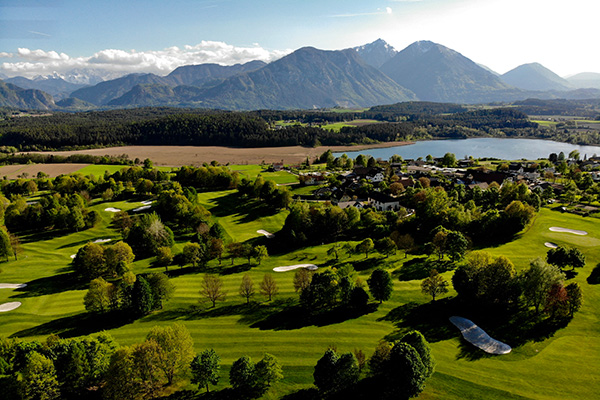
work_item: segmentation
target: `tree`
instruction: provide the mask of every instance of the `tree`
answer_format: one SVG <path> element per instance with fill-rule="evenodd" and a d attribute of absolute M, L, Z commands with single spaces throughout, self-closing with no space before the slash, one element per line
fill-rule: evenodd
<path fill-rule="evenodd" d="M 234 263 L 235 258 L 242 257 L 244 257 L 244 249 L 242 244 L 238 242 L 232 242 L 227 245 L 227 249 L 229 253 L 231 260 L 231 265 L 235 264 Z"/>
<path fill-rule="evenodd" d="M 242 279 L 242 282 L 240 286 L 239 292 L 240 296 L 244 297 L 246 299 L 246 303 L 249 304 L 250 298 L 254 296 L 255 292 L 254 285 L 252 279 L 249 274 L 245 274 Z"/>
<path fill-rule="evenodd" d="M 443 157 L 441 163 L 442 167 L 456 167 L 458 163 L 457 162 L 455 155 L 452 153 L 446 153 Z"/>
<path fill-rule="evenodd" d="M 229 380 L 234 389 L 239 391 L 242 394 L 247 395 L 253 393 L 257 382 L 257 378 L 255 372 L 255 366 L 250 357 L 244 356 L 234 362 L 229 372 Z"/>
<path fill-rule="evenodd" d="M 555 265 L 548 264 L 538 257 L 530 263 L 529 269 L 524 272 L 521 279 L 523 290 L 523 295 L 528 305 L 533 306 L 538 314 L 545 305 L 548 293 L 553 286 L 561 283 L 564 279 L 564 275 Z"/>
<path fill-rule="evenodd" d="M 25 365 L 21 371 L 22 377 L 20 384 L 21 393 L 24 399 L 51 400 L 60 398 L 59 389 L 59 384 L 57 378 L 55 369 L 52 361 L 43 355 L 35 351 L 31 351 L 26 357 Z"/>
<path fill-rule="evenodd" d="M 133 285 L 131 297 L 131 303 L 133 311 L 139 316 L 147 315 L 153 308 L 155 303 L 153 295 L 152 290 L 147 280 L 142 276 L 138 276 L 135 281 Z"/>
<path fill-rule="evenodd" d="M 461 232 L 457 231 L 450 231 L 447 236 L 445 246 L 447 252 L 451 259 L 455 262 L 463 258 L 466 251 L 468 247 L 468 242 Z"/>
<path fill-rule="evenodd" d="M 315 386 L 324 394 L 334 393 L 349 387 L 357 382 L 359 377 L 360 372 L 357 360 L 353 353 L 345 353 L 340 356 L 332 349 L 328 349 L 321 359 L 317 363 L 313 375 Z"/>
<path fill-rule="evenodd" d="M 449 289 L 448 288 L 448 283 L 443 276 L 440 275 L 436 269 L 431 269 L 430 276 L 422 281 L 421 286 L 422 292 L 432 296 L 432 301 L 435 302 L 436 296 L 447 293 Z"/>
<path fill-rule="evenodd" d="M 255 372 L 257 376 L 257 383 L 259 387 L 258 389 L 263 392 L 267 390 L 272 384 L 277 382 L 283 378 L 282 368 L 277 358 L 267 352 L 260 361 L 256 363 L 255 368 Z"/>
<path fill-rule="evenodd" d="M 194 268 L 200 264 L 204 264 L 208 258 L 206 245 L 203 243 L 190 243 L 192 242 L 184 244 L 183 253 L 184 258 L 187 263 L 191 263 Z"/>
<path fill-rule="evenodd" d="M 212 303 L 212 308 L 216 307 L 216 302 L 224 300 L 226 296 L 225 292 L 223 290 L 223 282 L 218 276 L 210 274 L 205 274 L 203 278 L 202 287 L 200 291 L 200 294 Z"/>
<path fill-rule="evenodd" d="M 435 369 L 435 360 L 431 353 L 431 349 L 427 341 L 423 335 L 419 331 L 413 330 L 408 333 L 402 337 L 401 342 L 406 343 L 413 347 L 417 351 L 423 364 L 425 368 L 425 374 L 426 378 L 432 376 Z"/>
<path fill-rule="evenodd" d="M 388 300 L 391 296 L 393 289 L 393 283 L 390 274 L 386 271 L 380 268 L 374 270 L 370 277 L 369 277 L 367 281 L 369 288 L 370 292 L 374 299 L 378 300 L 380 304 L 384 301 Z"/>
<path fill-rule="evenodd" d="M 23 251 L 19 237 L 16 235 L 9 233 L 9 237 L 12 250 L 15 261 L 17 260 L 19 253 L 20 255 Z"/>
<path fill-rule="evenodd" d="M 134 365 L 132 353 L 132 349 L 123 345 L 111 356 L 109 366 L 106 375 L 106 383 L 103 389 L 103 397 L 108 400 L 131 400 L 135 399 L 138 390 L 135 378 Z"/>
<path fill-rule="evenodd" d="M 409 234 L 405 234 L 401 235 L 398 231 L 394 231 L 391 237 L 395 242 L 398 249 L 404 250 L 404 258 L 408 257 L 407 256 L 407 252 L 414 248 L 415 244 L 413 237 Z"/>
<path fill-rule="evenodd" d="M 152 294 L 153 302 L 152 309 L 161 309 L 163 306 L 162 302 L 170 299 L 175 289 L 168 276 L 161 272 L 145 274 L 144 278 L 146 279 L 150 287 Z"/>
<path fill-rule="evenodd" d="M 330 269 L 321 273 L 316 273 L 313 275 L 309 286 L 304 289 L 300 292 L 300 304 L 307 310 L 311 312 L 321 309 L 326 309 L 334 306 L 337 300 L 339 291 L 339 286 L 337 283 L 337 276 Z"/>
<path fill-rule="evenodd" d="M 385 255 L 387 259 L 388 255 L 392 255 L 396 254 L 397 248 L 396 244 L 392 239 L 388 237 L 383 237 L 385 238 L 380 239 L 375 242 L 375 249 L 381 254 Z"/>
<path fill-rule="evenodd" d="M 121 241 L 109 246 L 104 249 L 104 256 L 106 267 L 106 273 L 113 276 L 120 275 L 126 271 L 122 271 L 122 265 L 128 265 L 132 263 L 135 257 L 131 247 L 126 243 Z"/>
<path fill-rule="evenodd" d="M 565 288 L 562 283 L 555 283 L 549 290 L 546 297 L 544 309 L 545 313 L 549 314 L 551 318 L 558 316 L 564 316 L 568 314 L 568 297 L 567 292 Z"/>
<path fill-rule="evenodd" d="M 359 253 L 365 253 L 365 258 L 368 258 L 369 252 L 373 250 L 374 246 L 373 240 L 369 238 L 368 238 L 363 240 L 363 241 L 356 245 L 355 251 Z"/>
<path fill-rule="evenodd" d="M 194 356 L 193 341 L 189 332 L 183 324 L 179 323 L 172 324 L 174 325 L 164 327 L 156 326 L 151 329 L 146 338 L 147 341 L 154 341 L 158 344 L 159 350 L 159 354 L 157 366 L 161 369 L 167 379 L 167 384 L 172 384 L 175 376 L 182 375 L 187 371 Z"/>
<path fill-rule="evenodd" d="M 170 247 L 163 246 L 158 248 L 156 258 L 156 262 L 158 266 L 165 267 L 165 268 L 168 273 L 168 267 L 173 261 L 173 256 L 172 251 Z"/>
<path fill-rule="evenodd" d="M 16 260 L 16 253 L 14 253 L 11 243 L 11 239 L 9 234 L 4 227 L 0 227 L 0 257 L 5 258 L 6 261 L 8 261 L 9 257 L 15 255 Z"/>
<path fill-rule="evenodd" d="M 579 249 L 575 248 L 568 248 L 564 246 L 559 246 L 556 248 L 550 249 L 547 253 L 547 262 L 556 266 L 562 269 L 566 268 L 566 267 L 571 265 L 572 269 L 579 268 L 583 268 L 585 265 L 585 256 Z"/>
<path fill-rule="evenodd" d="M 305 268 L 300 268 L 295 271 L 295 274 L 293 280 L 293 284 L 296 292 L 301 292 L 309 286 L 311 282 L 312 278 L 313 272 Z"/>
<path fill-rule="evenodd" d="M 90 286 L 88 291 L 84 297 L 84 303 L 85 309 L 89 312 L 103 313 L 109 310 L 112 301 L 111 297 L 114 295 L 114 288 L 113 284 L 106 282 L 102 277 L 94 279 L 90 282 Z"/>
<path fill-rule="evenodd" d="M 262 260 L 268 258 L 268 252 L 266 246 L 260 245 L 257 246 L 253 248 L 253 256 L 256 260 L 259 265 L 261 264 Z"/>
<path fill-rule="evenodd" d="M 387 363 L 388 362 L 392 346 L 389 342 L 383 340 L 378 343 L 372 356 L 369 358 L 368 363 L 371 375 L 381 375 L 385 372 Z"/>
<path fill-rule="evenodd" d="M 216 385 L 220 378 L 219 372 L 220 370 L 220 358 L 212 348 L 205 350 L 193 359 L 190 366 L 192 376 L 191 383 L 197 384 L 199 388 L 205 386 L 208 393 L 209 391 L 209 384 Z"/>
<path fill-rule="evenodd" d="M 405 399 L 416 397 L 424 388 L 424 383 L 427 377 L 427 371 L 417 351 L 409 344 L 402 342 L 397 342 L 390 351 L 389 361 L 384 375 L 387 385 L 387 389 L 396 396 Z"/>
<path fill-rule="evenodd" d="M 268 296 L 268 301 L 271 301 L 272 297 L 273 296 L 277 295 L 278 291 L 278 288 L 276 283 L 272 275 L 270 274 L 265 274 L 262 281 L 260 285 L 260 290 L 263 295 Z"/>
<path fill-rule="evenodd" d="M 324 394 L 335 390 L 336 386 L 337 370 L 337 362 L 339 358 L 336 352 L 332 349 L 328 349 L 324 354 L 317 362 L 314 369 L 313 377 L 315 386 Z"/>
<path fill-rule="evenodd" d="M 104 249 L 100 244 L 89 242 L 78 250 L 77 254 L 73 262 L 73 267 L 77 275 L 88 281 L 92 280 L 101 276 L 105 273 Z"/>
<path fill-rule="evenodd" d="M 578 283 L 574 282 L 566 286 L 567 298 L 568 313 L 570 317 L 573 317 L 574 313 L 578 311 L 581 307 L 583 303 L 583 296 L 581 288 Z"/>
<path fill-rule="evenodd" d="M 441 228 L 441 230 L 437 231 L 434 236 L 432 240 L 433 247 L 438 255 L 438 259 L 441 260 L 446 252 L 447 244 L 448 232 L 445 228 Z"/>

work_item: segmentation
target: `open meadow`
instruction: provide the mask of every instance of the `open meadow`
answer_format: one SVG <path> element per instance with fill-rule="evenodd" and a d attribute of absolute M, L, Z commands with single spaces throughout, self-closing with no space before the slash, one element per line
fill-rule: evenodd
<path fill-rule="evenodd" d="M 113 214 L 105 209 L 112 207 L 129 211 L 140 206 L 140 202 L 96 202 L 89 207 L 100 214 L 100 220 L 94 228 L 66 235 L 36 234 L 22 238 L 24 252 L 18 259 L 1 264 L 0 283 L 27 283 L 27 287 L 19 289 L 0 289 L 0 303 L 18 301 L 23 304 L 18 309 L 0 314 L 0 336 L 42 340 L 52 333 L 65 337 L 74 337 L 106 330 L 123 346 L 142 341 L 152 326 L 181 322 L 189 329 L 194 340 L 196 352 L 213 347 L 222 360 L 221 381 L 217 389 L 227 386 L 227 374 L 232 362 L 244 354 L 258 361 L 266 351 L 276 356 L 283 366 L 284 379 L 267 393 L 265 398 L 280 398 L 300 389 L 312 387 L 314 366 L 328 347 L 335 346 L 340 353 L 360 349 L 370 356 L 379 340 L 396 338 L 409 329 L 420 329 L 430 343 L 437 365 L 435 374 L 427 382 L 420 399 L 592 399 L 600 392 L 597 368 L 600 363 L 600 287 L 585 280 L 600 262 L 600 233 L 597 220 L 542 208 L 531 226 L 514 241 L 487 250 L 495 255 L 505 255 L 513 261 L 518 271 L 526 268 L 532 258 L 546 256 L 545 242 L 575 245 L 585 253 L 587 264 L 573 279 L 583 287 L 584 305 L 568 326 L 546 336 L 523 329 L 510 330 L 493 324 L 494 314 L 475 321 L 492 336 L 513 346 L 512 354 L 491 356 L 475 348 L 462 339 L 458 330 L 449 321 L 448 303 L 454 291 L 434 303 L 421 292 L 420 282 L 429 274 L 421 268 L 425 256 L 405 256 L 402 252 L 386 258 L 374 252 L 366 260 L 364 255 L 341 256 L 340 262 L 352 262 L 360 277 L 365 281 L 376 266 L 387 268 L 394 276 L 394 291 L 390 300 L 380 304 L 372 303 L 366 314 L 352 317 L 331 315 L 307 325 L 294 313 L 298 298 L 293 286 L 294 272 L 273 272 L 274 267 L 305 263 L 315 264 L 321 269 L 336 266 L 335 260 L 327 256 L 328 245 L 320 245 L 281 254 L 273 254 L 259 265 L 246 259 L 224 260 L 221 269 L 216 260 L 210 261 L 207 271 L 219 271 L 228 297 L 214 309 L 200 302 L 201 273 L 189 266 L 169 268 L 169 274 L 176 288 L 174 295 L 161 309 L 132 323 L 88 315 L 83 307 L 83 298 L 87 288 L 72 277 L 70 256 L 86 243 L 100 239 L 120 240 L 120 234 L 109 225 Z M 240 205 L 235 191 L 199 193 L 199 199 L 224 229 L 226 238 L 266 245 L 269 239 L 256 231 L 263 229 L 276 235 L 289 211 L 271 212 L 255 203 Z M 250 305 L 237 293 L 244 273 L 248 272 L 257 285 L 265 273 L 273 273 L 280 292 L 270 303 L 258 293 Z M 151 259 L 135 260 L 132 269 L 136 273 L 165 270 L 153 267 Z M 584 230 L 590 234 L 584 236 L 549 231 L 554 226 Z M 190 237 L 177 237 L 177 252 Z M 443 276 L 450 281 L 453 271 L 445 271 Z M 189 382 L 183 382 L 183 388 L 193 389 Z"/>

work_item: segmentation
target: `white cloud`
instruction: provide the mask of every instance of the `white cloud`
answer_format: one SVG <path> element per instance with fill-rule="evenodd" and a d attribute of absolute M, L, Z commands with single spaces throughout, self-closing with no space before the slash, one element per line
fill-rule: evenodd
<path fill-rule="evenodd" d="M 386 7 L 386 13 L 388 14 L 392 14 L 393 12 L 392 8 L 390 7 Z"/>
<path fill-rule="evenodd" d="M 352 13 L 348 13 L 331 15 L 330 17 L 335 18 L 349 18 L 353 17 L 370 16 L 381 15 L 388 14 L 386 15 L 392 14 L 392 9 L 389 7 L 387 7 L 383 10 L 379 8 L 374 12 Z"/>
<path fill-rule="evenodd" d="M 39 49 L 33 50 L 26 48 L 19 48 L 16 53 L 0 53 L 0 58 L 10 58 L 14 59 L 1 64 L 0 71 L 13 76 L 20 75 L 30 77 L 58 72 L 63 73 L 75 68 L 89 68 L 121 73 L 148 72 L 165 75 L 180 66 L 184 65 L 208 63 L 217 63 L 223 65 L 229 65 L 256 60 L 270 62 L 289 54 L 292 50 L 270 50 L 263 48 L 256 43 L 251 47 L 239 47 L 216 41 L 203 41 L 195 45 L 173 46 L 161 50 L 139 51 L 134 50 L 106 49 L 99 51 L 88 57 L 71 57 L 67 54 L 54 51 L 47 51 Z"/>

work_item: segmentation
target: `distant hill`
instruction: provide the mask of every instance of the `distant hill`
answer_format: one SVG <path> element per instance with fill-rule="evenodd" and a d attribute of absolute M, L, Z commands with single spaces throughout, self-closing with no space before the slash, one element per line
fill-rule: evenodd
<path fill-rule="evenodd" d="M 140 84 L 135 86 L 129 91 L 118 98 L 112 100 L 107 104 L 110 106 L 150 106 L 176 104 L 181 101 L 170 86 L 158 84 Z"/>
<path fill-rule="evenodd" d="M 4 81 L 0 80 L 0 107 L 7 107 L 31 109 L 46 110 L 55 108 L 54 100 L 50 94 L 36 89 L 25 89 Z"/>
<path fill-rule="evenodd" d="M 71 93 L 71 97 L 75 97 L 98 106 L 107 105 L 114 99 L 120 97 L 132 89 L 135 85 L 154 84 L 169 85 L 169 80 L 154 74 L 130 74 L 123 77 L 99 83 L 95 86 L 83 88 L 75 91 Z"/>
<path fill-rule="evenodd" d="M 87 85 L 70 83 L 58 76 L 40 77 L 33 79 L 18 76 L 11 78 L 5 79 L 5 82 L 10 83 L 25 89 L 37 89 L 51 94 L 53 98 L 59 100 L 68 97 L 70 93 L 78 89 L 85 87 Z"/>
<path fill-rule="evenodd" d="M 381 104 L 393 103 L 415 99 L 414 94 L 396 83 L 360 58 L 356 51 L 350 49 L 339 51 L 325 51 L 306 46 L 258 70 L 228 78 L 221 83 L 205 91 L 199 99 L 208 107 L 235 109 L 283 109 L 302 108 L 307 109 L 339 106 L 346 107 L 364 107 Z"/>
<path fill-rule="evenodd" d="M 441 45 L 428 41 L 420 41 L 412 44 L 383 65 L 379 69 L 399 84 L 413 91 L 420 100 L 427 101 L 463 103 L 478 103 L 513 99 L 519 97 L 519 90 L 506 84 L 493 74 L 457 52 Z"/>
<path fill-rule="evenodd" d="M 530 63 L 521 65 L 501 75 L 501 79 L 506 83 L 521 89 L 528 90 L 546 91 L 551 90 L 559 90 L 559 91 L 572 89 L 573 87 L 568 81 L 562 78 L 550 70 L 538 63 Z"/>
<path fill-rule="evenodd" d="M 584 72 L 585 73 L 580 73 L 567 78 L 566 80 L 572 85 L 577 88 L 593 88 L 600 89 L 600 73 Z"/>
<path fill-rule="evenodd" d="M 93 104 L 80 99 L 70 97 L 56 102 L 56 106 L 63 109 L 70 111 L 83 111 L 95 109 L 97 107 Z"/>
<path fill-rule="evenodd" d="M 381 67 L 385 63 L 394 57 L 399 52 L 382 39 L 378 39 L 371 43 L 353 48 L 366 63 L 377 68 Z"/>
<path fill-rule="evenodd" d="M 186 85 L 197 86 L 201 86 L 213 80 L 226 78 L 238 74 L 253 71 L 263 67 L 267 64 L 262 61 L 257 60 L 242 64 L 237 64 L 230 66 L 225 66 L 217 64 L 211 64 L 189 65 L 178 67 L 165 77 L 173 86 Z"/>

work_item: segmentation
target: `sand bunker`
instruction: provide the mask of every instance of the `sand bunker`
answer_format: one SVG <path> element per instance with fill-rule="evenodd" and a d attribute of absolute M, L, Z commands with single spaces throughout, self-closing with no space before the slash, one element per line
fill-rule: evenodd
<path fill-rule="evenodd" d="M 18 284 L 4 283 L 0 283 L 0 289 L 18 289 L 23 288 L 27 286 L 27 284 L 23 283 Z"/>
<path fill-rule="evenodd" d="M 105 243 L 110 241 L 113 239 L 98 239 L 93 242 L 94 243 Z"/>
<path fill-rule="evenodd" d="M 110 207 L 109 207 L 105 209 L 105 211 L 112 212 L 120 212 L 121 210 L 116 208 Z"/>
<path fill-rule="evenodd" d="M 151 208 L 151 205 L 144 205 L 146 206 L 139 207 L 135 209 L 131 210 L 134 212 L 137 212 L 149 209 Z"/>
<path fill-rule="evenodd" d="M 257 233 L 262 234 L 267 238 L 270 239 L 274 237 L 275 235 L 265 230 L 257 230 Z"/>
<path fill-rule="evenodd" d="M 74 254 L 70 255 L 71 260 L 72 259 L 75 259 L 77 255 L 75 254 Z"/>
<path fill-rule="evenodd" d="M 293 270 L 301 268 L 305 268 L 309 270 L 315 270 L 319 268 L 316 265 L 312 264 L 296 264 L 298 265 L 285 266 L 277 267 L 273 268 L 273 271 L 278 272 L 284 272 Z"/>
<path fill-rule="evenodd" d="M 146 205 L 150 205 L 155 201 L 149 200 L 145 201 L 142 201 L 141 204 Z"/>
<path fill-rule="evenodd" d="M 512 348 L 508 345 L 492 338 L 484 331 L 471 321 L 465 318 L 454 316 L 448 319 L 459 329 L 466 340 L 484 351 L 491 354 L 507 354 L 511 352 Z"/>
<path fill-rule="evenodd" d="M 545 242 L 544 245 L 549 248 L 557 248 L 558 246 L 557 244 L 550 242 Z"/>
<path fill-rule="evenodd" d="M 6 312 L 11 311 L 21 306 L 22 303 L 20 302 L 10 302 L 8 303 L 0 304 L 0 312 Z"/>
<path fill-rule="evenodd" d="M 549 230 L 554 232 L 558 232 L 571 233 L 577 235 L 586 235 L 589 233 L 588 232 L 580 230 L 575 230 L 567 228 L 557 227 L 550 227 Z"/>

